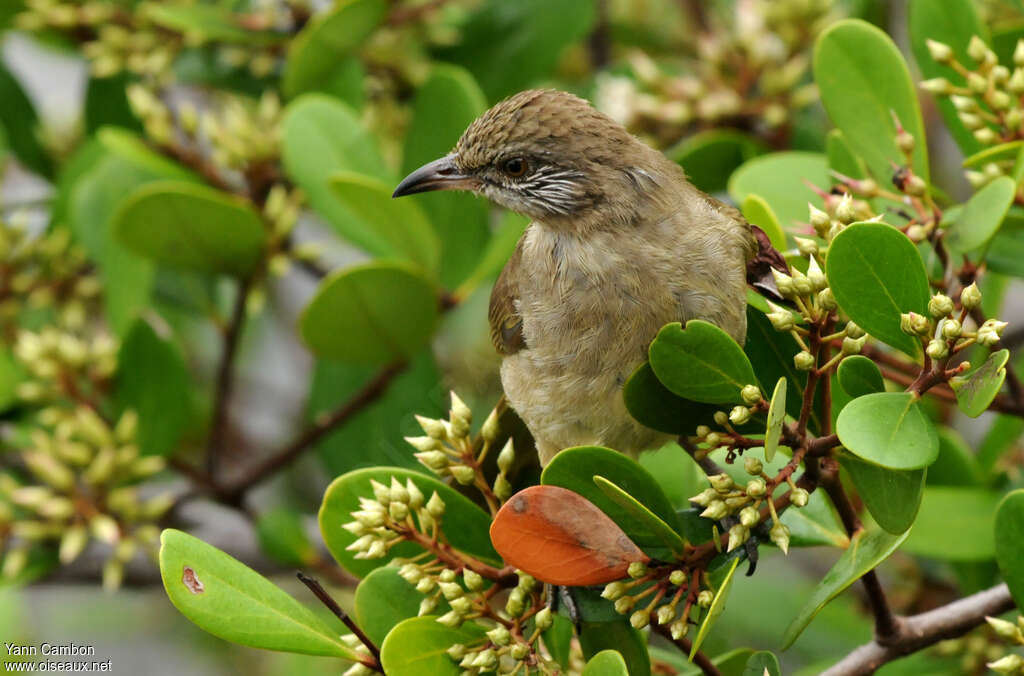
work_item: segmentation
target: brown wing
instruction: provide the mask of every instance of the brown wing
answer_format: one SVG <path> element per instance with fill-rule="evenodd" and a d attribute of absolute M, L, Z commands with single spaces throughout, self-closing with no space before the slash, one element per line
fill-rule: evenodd
<path fill-rule="evenodd" d="M 516 307 L 518 296 L 518 274 L 520 267 L 523 240 L 521 238 L 515 250 L 499 276 L 491 293 L 489 309 L 490 337 L 495 348 L 500 354 L 511 355 L 527 347 L 523 335 L 522 320 Z"/>

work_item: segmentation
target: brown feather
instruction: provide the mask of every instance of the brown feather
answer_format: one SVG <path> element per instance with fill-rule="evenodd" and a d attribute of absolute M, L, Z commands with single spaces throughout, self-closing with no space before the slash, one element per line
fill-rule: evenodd
<path fill-rule="evenodd" d="M 522 321 L 517 308 L 518 296 L 518 271 L 520 267 L 523 240 L 521 238 L 516 248 L 500 274 L 491 293 L 488 316 L 490 327 L 490 338 L 496 350 L 503 355 L 511 355 L 527 347 L 523 336 Z"/>

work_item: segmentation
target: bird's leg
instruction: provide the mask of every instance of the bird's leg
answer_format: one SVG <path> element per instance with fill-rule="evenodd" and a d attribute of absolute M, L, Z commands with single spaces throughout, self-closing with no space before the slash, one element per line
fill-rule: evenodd
<path fill-rule="evenodd" d="M 578 635 L 580 631 L 581 619 L 578 603 L 573 595 L 570 587 L 561 585 L 553 585 L 549 583 L 545 583 L 545 591 L 548 606 L 553 613 L 558 611 L 559 604 L 564 605 L 567 614 Z"/>

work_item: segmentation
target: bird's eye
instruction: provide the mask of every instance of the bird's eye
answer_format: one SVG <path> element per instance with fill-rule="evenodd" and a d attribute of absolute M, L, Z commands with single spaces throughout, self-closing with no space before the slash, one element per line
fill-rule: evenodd
<path fill-rule="evenodd" d="M 503 162 L 502 167 L 503 171 L 509 176 L 515 178 L 521 177 L 526 173 L 527 167 L 527 163 L 525 159 L 521 157 L 513 157 Z"/>

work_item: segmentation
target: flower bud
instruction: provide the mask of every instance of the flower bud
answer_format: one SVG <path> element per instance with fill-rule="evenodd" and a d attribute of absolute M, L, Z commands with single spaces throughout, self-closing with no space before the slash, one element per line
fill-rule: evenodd
<path fill-rule="evenodd" d="M 669 604 L 658 607 L 656 614 L 656 620 L 659 625 L 666 625 L 674 621 L 677 615 L 676 608 Z"/>
<path fill-rule="evenodd" d="M 614 608 L 616 612 L 623 615 L 630 612 L 633 608 L 636 602 L 635 598 L 631 596 L 624 596 L 614 601 Z"/>
<path fill-rule="evenodd" d="M 518 577 L 517 588 L 522 589 L 525 593 L 529 593 L 536 588 L 537 580 L 529 574 L 522 571 L 516 571 L 517 577 Z"/>
<path fill-rule="evenodd" d="M 744 460 L 744 469 L 746 473 L 756 476 L 760 475 L 763 470 L 763 466 L 760 460 L 753 456 L 747 456 Z"/>
<path fill-rule="evenodd" d="M 794 356 L 794 364 L 796 369 L 804 371 L 810 370 L 815 364 L 815 360 L 812 354 L 804 349 Z"/>
<path fill-rule="evenodd" d="M 630 617 L 630 623 L 634 629 L 640 630 L 648 626 L 650 622 L 650 611 L 646 609 L 641 609 L 634 612 Z"/>
<path fill-rule="evenodd" d="M 511 468 L 515 458 L 514 442 L 512 438 L 510 437 L 500 452 L 497 458 L 497 465 L 500 472 L 504 473 L 508 472 Z"/>
<path fill-rule="evenodd" d="M 960 298 L 961 305 L 968 310 L 972 310 L 980 305 L 982 299 L 982 295 L 976 283 L 973 283 L 962 290 Z"/>
<path fill-rule="evenodd" d="M 714 599 L 714 594 L 709 590 L 703 590 L 698 594 L 697 603 L 701 608 L 709 608 Z"/>
<path fill-rule="evenodd" d="M 465 585 L 470 591 L 480 591 L 484 585 L 484 579 L 477 573 L 467 568 L 463 572 L 463 577 Z"/>
<path fill-rule="evenodd" d="M 553 623 L 553 616 L 549 607 L 545 606 L 534 617 L 536 627 L 539 631 L 543 632 L 550 628 Z"/>
<path fill-rule="evenodd" d="M 84 549 L 88 542 L 88 533 L 86 529 L 83 525 L 78 524 L 68 527 L 62 535 L 59 550 L 59 559 L 62 564 L 66 565 L 75 560 Z"/>
<path fill-rule="evenodd" d="M 452 609 L 453 610 L 464 616 L 468 614 L 472 611 L 472 603 L 471 599 L 465 596 L 461 596 L 450 600 L 449 604 Z"/>
<path fill-rule="evenodd" d="M 988 87 L 988 82 L 987 78 L 976 72 L 972 72 L 967 74 L 966 80 L 968 89 L 977 94 L 984 94 Z"/>
<path fill-rule="evenodd" d="M 689 498 L 689 501 L 702 506 L 706 506 L 712 501 L 718 498 L 718 493 L 712 488 L 707 488 L 697 495 Z"/>
<path fill-rule="evenodd" d="M 798 508 L 806 506 L 809 499 L 809 494 L 807 490 L 798 487 L 793 489 L 792 488 L 790 499 L 791 503 Z"/>
<path fill-rule="evenodd" d="M 530 652 L 530 648 L 529 644 L 521 642 L 517 642 L 511 646 L 509 653 L 512 658 L 516 660 L 524 660 Z"/>
<path fill-rule="evenodd" d="M 486 634 L 493 644 L 497 646 L 505 646 L 509 644 L 511 639 L 511 635 L 508 629 L 502 625 L 499 625 L 490 631 L 486 632 Z"/>
<path fill-rule="evenodd" d="M 463 485 L 469 485 L 474 482 L 476 474 L 472 468 L 466 465 L 457 464 L 452 466 L 448 469 L 457 482 Z"/>
<path fill-rule="evenodd" d="M 949 315 L 954 309 L 954 304 L 951 298 L 943 294 L 935 294 L 930 300 L 928 306 L 928 310 L 932 317 L 939 318 Z"/>
<path fill-rule="evenodd" d="M 428 436 L 408 436 L 403 439 L 418 451 L 423 452 L 427 452 L 434 451 L 440 448 L 440 443 L 432 437 Z"/>
<path fill-rule="evenodd" d="M 831 312 L 837 309 L 838 305 L 836 301 L 833 293 L 830 288 L 826 288 L 819 292 L 817 297 L 819 306 L 827 312 Z"/>
<path fill-rule="evenodd" d="M 753 498 L 758 498 L 764 496 L 767 490 L 766 482 L 761 477 L 756 477 L 747 482 L 745 489 L 746 495 Z"/>
<path fill-rule="evenodd" d="M 841 345 L 841 354 L 844 356 L 854 355 L 860 353 L 868 336 L 864 335 L 856 339 L 848 337 L 844 338 Z"/>
<path fill-rule="evenodd" d="M 797 269 L 793 268 L 792 271 L 792 282 L 794 291 L 801 296 L 805 296 L 817 290 L 809 277 Z"/>
<path fill-rule="evenodd" d="M 406 482 L 405 489 L 408 496 L 408 504 L 411 509 L 416 510 L 423 506 L 425 498 L 423 494 L 411 479 L 407 479 Z"/>
<path fill-rule="evenodd" d="M 705 436 L 705 441 L 710 447 L 714 448 L 721 444 L 721 436 L 716 432 L 711 432 Z M 721 414 L 722 422 L 720 422 L 716 419 L 716 423 L 723 425 L 727 422 L 728 418 L 722 411 L 716 412 L 716 418 L 718 418 L 719 413 Z"/>
<path fill-rule="evenodd" d="M 731 411 L 729 415 L 729 420 L 735 425 L 742 425 L 747 423 L 751 417 L 751 412 L 749 408 L 741 405 L 736 405 Z"/>
<path fill-rule="evenodd" d="M 820 232 L 830 225 L 831 220 L 828 213 L 816 207 L 812 204 L 808 202 L 809 212 L 809 220 L 815 231 Z"/>
<path fill-rule="evenodd" d="M 814 292 L 822 291 L 828 284 L 825 274 L 821 269 L 816 259 L 812 257 L 809 262 L 808 268 L 807 277 L 811 284 Z"/>
<path fill-rule="evenodd" d="M 901 130 L 896 136 L 896 145 L 905 155 L 909 155 L 913 152 L 915 145 L 915 140 L 913 136 L 905 130 Z"/>
<path fill-rule="evenodd" d="M 731 477 L 725 473 L 710 476 L 708 479 L 712 488 L 721 493 L 731 490 L 735 485 Z"/>
<path fill-rule="evenodd" d="M 614 581 L 607 584 L 602 591 L 601 596 L 607 600 L 614 601 L 622 597 L 622 595 L 629 589 L 623 581 Z"/>
<path fill-rule="evenodd" d="M 409 516 L 409 508 L 407 504 L 403 502 L 392 502 L 389 506 L 389 514 L 392 520 L 396 522 L 402 522 Z"/>
<path fill-rule="evenodd" d="M 759 403 L 762 399 L 760 388 L 756 385 L 748 384 L 741 389 L 741 396 L 744 402 L 749 406 L 753 406 Z"/>
<path fill-rule="evenodd" d="M 464 593 L 462 588 L 457 582 L 440 582 L 439 587 L 446 600 L 450 601 L 462 597 Z"/>
<path fill-rule="evenodd" d="M 844 194 L 837 206 L 835 211 L 836 217 L 842 224 L 848 224 L 854 222 L 857 218 L 856 210 L 852 198 L 849 194 Z"/>
<path fill-rule="evenodd" d="M 496 497 L 503 501 L 507 500 L 512 494 L 512 486 L 504 474 L 499 474 L 496 478 L 493 485 L 493 491 Z"/>
<path fill-rule="evenodd" d="M 462 624 L 463 618 L 460 614 L 453 610 L 452 610 L 437 618 L 437 622 L 450 628 L 457 628 Z"/>
<path fill-rule="evenodd" d="M 817 243 L 814 239 L 798 237 L 794 237 L 798 250 L 803 256 L 810 257 L 818 253 L 819 248 Z"/>
<path fill-rule="evenodd" d="M 498 413 L 497 409 L 492 409 L 488 416 L 481 427 L 480 434 L 483 440 L 488 443 L 493 443 L 500 432 Z"/>
<path fill-rule="evenodd" d="M 750 528 L 757 524 L 760 519 L 760 515 L 757 509 L 752 506 L 747 506 L 741 510 L 739 514 L 740 524 L 746 528 Z"/>
<path fill-rule="evenodd" d="M 954 53 L 951 47 L 943 43 L 929 39 L 925 41 L 931 58 L 938 63 L 948 63 L 952 61 L 954 57 Z"/>
<path fill-rule="evenodd" d="M 437 582 L 433 577 L 425 576 L 418 581 L 415 587 L 417 591 L 423 594 L 430 593 L 437 586 Z M 422 614 L 431 614 L 436 606 L 436 599 L 435 602 L 427 612 Z M 421 611 L 423 607 L 421 604 Z"/>
<path fill-rule="evenodd" d="M 671 584 L 678 587 L 685 583 L 687 580 L 687 575 L 685 570 L 681 569 L 676 569 L 671 572 L 668 579 Z"/>
<path fill-rule="evenodd" d="M 978 35 L 973 35 L 970 40 L 967 47 L 967 54 L 975 61 L 980 63 L 985 61 L 987 56 L 987 52 L 990 51 L 985 42 Z"/>
<path fill-rule="evenodd" d="M 1024 634 L 1021 629 L 1015 623 L 993 617 L 986 616 L 986 621 L 1001 638 L 1020 644 L 1024 644 Z"/>
<path fill-rule="evenodd" d="M 1017 674 L 1024 666 L 1024 658 L 1016 654 L 1009 654 L 1000 659 L 986 664 L 988 668 L 998 673 L 1007 674 Z"/>
<path fill-rule="evenodd" d="M 790 532 L 787 526 L 778 521 L 769 531 L 769 535 L 772 542 L 782 550 L 784 554 L 788 554 L 788 550 L 790 538 Z"/>
<path fill-rule="evenodd" d="M 791 276 L 772 268 L 771 272 L 775 281 L 776 287 L 781 295 L 786 298 L 792 298 L 795 294 L 795 290 L 793 278 Z"/>
<path fill-rule="evenodd" d="M 934 360 L 938 360 L 943 359 L 949 356 L 949 350 L 946 341 L 942 339 L 931 339 L 927 345 L 926 352 L 929 357 Z"/>
<path fill-rule="evenodd" d="M 467 653 L 466 646 L 460 643 L 456 643 L 449 647 L 446 652 L 450 658 L 457 661 L 463 659 Z"/>
<path fill-rule="evenodd" d="M 648 574 L 648 567 L 643 561 L 632 561 L 627 568 L 627 573 L 631 578 L 636 579 L 643 577 Z"/>
<path fill-rule="evenodd" d="M 946 79 L 940 77 L 922 81 L 919 86 L 926 91 L 932 94 L 939 95 L 948 95 L 954 92 L 954 86 Z"/>
<path fill-rule="evenodd" d="M 685 619 L 681 619 L 674 622 L 670 625 L 670 632 L 673 639 L 677 641 L 685 637 L 689 629 L 689 624 Z"/>
<path fill-rule="evenodd" d="M 903 192 L 909 195 L 917 197 L 924 196 L 927 190 L 927 183 L 919 176 L 915 174 L 911 174 L 903 184 Z"/>
<path fill-rule="evenodd" d="M 443 516 L 445 509 L 445 504 L 444 502 L 435 491 L 432 494 L 425 507 L 427 512 L 435 519 L 439 519 Z"/>
<path fill-rule="evenodd" d="M 444 452 L 439 450 L 427 451 L 413 454 L 415 458 L 422 464 L 433 471 L 438 472 L 448 467 L 450 460 Z"/>
<path fill-rule="evenodd" d="M 731 551 L 742 545 L 749 537 L 749 529 L 741 523 L 733 526 L 729 529 L 729 537 L 727 547 L 727 551 Z"/>
<path fill-rule="evenodd" d="M 525 610 L 523 591 L 515 587 L 510 593 L 505 606 L 506 613 L 513 617 L 519 617 Z"/>
<path fill-rule="evenodd" d="M 723 500 L 716 500 L 718 499 L 712 501 L 700 515 L 701 517 L 710 519 L 716 521 L 721 519 L 728 515 L 728 510 Z"/>
<path fill-rule="evenodd" d="M 439 440 L 445 440 L 447 437 L 447 428 L 442 421 L 428 418 L 422 416 L 416 415 L 416 419 L 425 433 L 432 438 Z"/>

